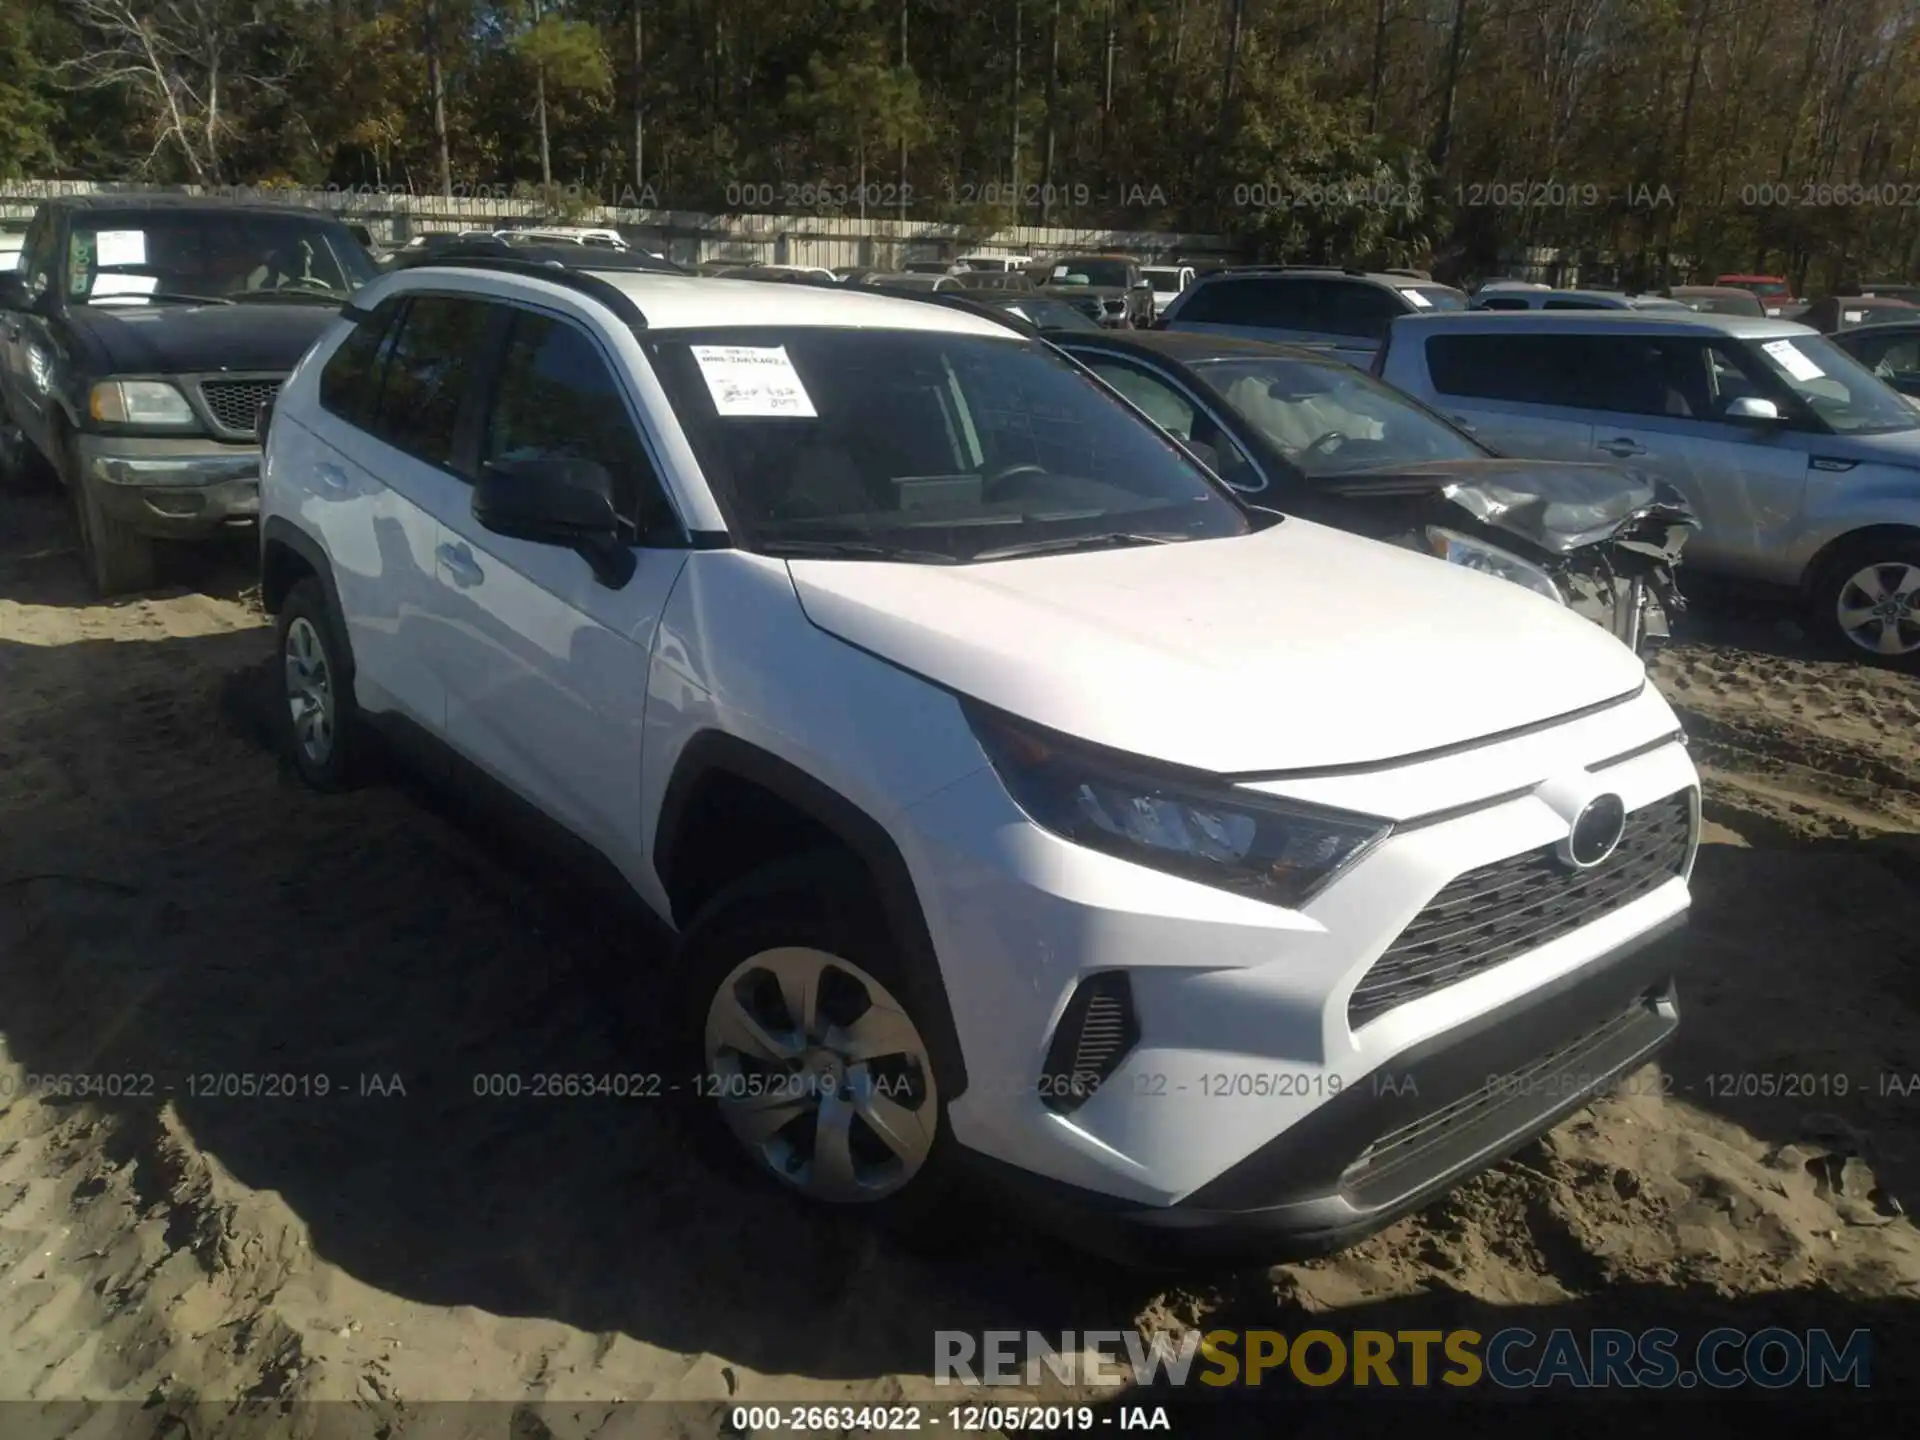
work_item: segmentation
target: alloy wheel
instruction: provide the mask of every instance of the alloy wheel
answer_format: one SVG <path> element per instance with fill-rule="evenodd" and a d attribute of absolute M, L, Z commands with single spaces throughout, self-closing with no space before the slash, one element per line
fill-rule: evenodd
<path fill-rule="evenodd" d="M 1861 649 L 1882 657 L 1902 657 L 1920 650 L 1920 568 L 1904 561 L 1874 563 L 1862 566 L 1841 585 L 1835 603 L 1836 621 L 1850 642 Z"/>
<path fill-rule="evenodd" d="M 304 616 L 296 616 L 287 627 L 284 656 L 285 690 L 295 739 L 307 761 L 316 766 L 326 765 L 333 749 L 335 710 L 331 673 L 322 639 L 313 623 Z"/>
<path fill-rule="evenodd" d="M 713 1099 L 732 1134 L 761 1165 L 814 1200 L 839 1204 L 878 1201 L 906 1186 L 927 1162 L 937 1130 L 938 1100 L 928 1046 L 903 1007 L 879 981 L 852 962 L 814 948 L 788 947 L 759 952 L 736 966 L 714 993 L 706 1016 L 702 1091 Z"/>

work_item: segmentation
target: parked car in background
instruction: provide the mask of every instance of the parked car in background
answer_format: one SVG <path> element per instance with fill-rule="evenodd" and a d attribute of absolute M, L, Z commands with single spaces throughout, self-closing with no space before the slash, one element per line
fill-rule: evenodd
<path fill-rule="evenodd" d="M 1262 1263 L 1352 1242 L 1413 1211 L 1547 1129 L 1668 1043 L 1679 1023 L 1671 933 L 1684 922 L 1699 828 L 1699 783 L 1674 713 L 1628 648 L 1522 587 L 1246 504 L 1176 443 L 1050 346 L 961 305 L 650 274 L 443 267 L 384 276 L 298 368 L 268 428 L 260 595 L 276 626 L 277 730 L 294 773 L 336 790 L 378 732 L 399 730 L 588 871 L 632 891 L 675 935 L 654 971 L 640 952 L 600 998 L 617 1029 L 663 1039 L 637 1051 L 715 1154 L 804 1203 L 940 1235 L 979 1227 L 983 1190 L 1087 1245 L 1148 1259 L 1252 1254 Z M 1241 1087 L 1222 1065 L 1290 1082 Z"/>
<path fill-rule="evenodd" d="M 1118 328 L 1146 328 L 1155 322 L 1152 288 L 1136 261 L 1124 255 L 1079 255 L 1054 257 L 1048 263 L 1041 291 L 1072 304 L 1103 326 Z"/>
<path fill-rule="evenodd" d="M 1898 321 L 1904 318 L 1920 318 L 1920 308 L 1899 298 L 1847 295 L 1822 297 L 1811 302 L 1795 317 L 1797 322 L 1829 335 L 1860 326 Z"/>
<path fill-rule="evenodd" d="M 1601 309 L 1662 310 L 1685 310 L 1690 308 L 1680 300 L 1653 294 L 1617 292 L 1597 290 L 1530 289 L 1483 290 L 1472 297 L 1468 308 L 1476 310 L 1590 310 Z"/>
<path fill-rule="evenodd" d="M 1468 299 L 1461 291 L 1400 276 L 1328 267 L 1245 267 L 1200 278 L 1174 302 L 1159 323 L 1169 329 L 1330 346 L 1342 359 L 1366 369 L 1393 318 L 1423 311 L 1464 309 Z"/>
<path fill-rule="evenodd" d="M 1021 254 L 995 254 L 974 253 L 960 256 L 954 264 L 970 272 L 1005 273 L 1024 270 L 1033 263 L 1033 256 Z"/>
<path fill-rule="evenodd" d="M 1854 291 L 1861 296 L 1899 299 L 1920 307 L 1920 284 L 1883 280 L 1861 282 Z"/>
<path fill-rule="evenodd" d="M 1004 292 L 1031 293 L 1036 289 L 1025 270 L 975 271 L 952 277 L 959 286 L 971 292 Z"/>
<path fill-rule="evenodd" d="M 1186 265 L 1148 265 L 1142 267 L 1142 273 L 1152 285 L 1155 316 L 1164 314 L 1176 298 L 1194 282 L 1196 275 L 1194 267 Z"/>
<path fill-rule="evenodd" d="M 72 497 L 86 572 L 100 595 L 117 595 L 154 584 L 156 539 L 202 539 L 232 524 L 250 524 L 258 516 L 258 415 L 314 339 L 332 324 L 342 304 L 379 273 L 365 249 L 335 217 L 315 210 L 193 197 L 107 195 L 61 198 L 41 203 L 29 231 L 20 270 L 0 274 L 0 386 L 4 463 L 16 471 L 32 451 L 45 461 Z"/>
<path fill-rule="evenodd" d="M 1032 325 L 1041 330 L 1060 330 L 1076 332 L 1098 332 L 1104 328 L 1082 310 L 1061 300 L 1038 293 L 1013 291 L 977 292 L 969 291 L 970 297 L 1010 315 L 1015 319 Z"/>
<path fill-rule="evenodd" d="M 1716 286 L 1729 286 L 1749 290 L 1760 299 L 1768 317 L 1779 317 L 1783 309 L 1799 303 L 1785 277 L 1769 275 L 1727 274 L 1718 277 L 1715 282 Z"/>
<path fill-rule="evenodd" d="M 1731 286 L 1675 286 L 1667 293 L 1693 311 L 1704 313 L 1763 317 L 1767 314 L 1758 296 L 1752 290 Z"/>
<path fill-rule="evenodd" d="M 916 272 L 874 272 L 861 278 L 858 284 L 864 287 L 935 292 L 960 292 L 963 288 L 961 278 L 953 275 Z"/>
<path fill-rule="evenodd" d="M 401 270 L 453 260 L 498 259 L 563 268 L 580 263 L 580 246 L 574 242 L 548 240 L 535 232 L 522 230 L 475 234 L 427 251 L 397 253 L 388 269 Z M 597 250 L 592 263 L 612 269 L 681 273 L 692 273 L 652 252 L 636 248 L 614 249 Z"/>
<path fill-rule="evenodd" d="M 1470 287 L 1470 293 L 1475 296 L 1490 292 L 1538 290 L 1547 290 L 1555 288 L 1544 283 L 1505 278 L 1492 278 Z"/>
<path fill-rule="evenodd" d="M 963 268 L 953 261 L 939 260 L 910 260 L 902 264 L 899 271 L 893 273 L 911 273 L 950 276 L 961 272 Z"/>
<path fill-rule="evenodd" d="M 1673 572 L 1692 519 L 1676 494 L 1605 463 L 1502 459 L 1426 406 L 1324 352 L 1221 336 L 1156 331 L 1055 335 L 1052 340 L 1196 453 L 1228 484 L 1257 504 L 1496 574 L 1574 608 L 1636 649 L 1660 643 L 1670 634 L 1668 613 L 1681 608 Z"/>
<path fill-rule="evenodd" d="M 1920 314 L 1907 321 L 1882 322 L 1845 329 L 1831 337 L 1834 344 L 1873 371 L 1875 375 L 1906 396 L 1920 401 Z"/>
<path fill-rule="evenodd" d="M 884 267 L 870 266 L 841 266 L 832 268 L 832 274 L 837 282 L 843 284 L 856 284 L 869 275 L 885 273 Z"/>
<path fill-rule="evenodd" d="M 1801 596 L 1816 627 L 1844 649 L 1909 666 L 1920 661 L 1920 520 L 1920 412 L 1844 350 L 1809 327 L 1771 318 L 1594 311 L 1408 317 L 1396 322 L 1377 374 L 1462 423 L 1500 454 L 1573 460 L 1610 459 L 1668 481 L 1686 498 L 1701 522 L 1687 549 L 1688 568 L 1778 585 Z"/>

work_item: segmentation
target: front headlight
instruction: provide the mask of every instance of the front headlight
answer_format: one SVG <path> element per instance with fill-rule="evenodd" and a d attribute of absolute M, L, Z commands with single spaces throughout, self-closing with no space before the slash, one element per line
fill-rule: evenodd
<path fill-rule="evenodd" d="M 196 423 L 194 414 L 177 387 L 165 381 L 119 380 L 99 382 L 91 390 L 89 406 L 91 417 L 98 421 L 120 424 L 163 426 L 190 426 Z"/>
<path fill-rule="evenodd" d="M 1426 534 L 1431 552 L 1439 558 L 1508 580 L 1565 605 L 1568 600 L 1555 581 L 1545 570 L 1513 553 L 1460 533 L 1439 527 L 1428 527 Z"/>
<path fill-rule="evenodd" d="M 964 702 L 967 719 L 1010 797 L 1039 826 L 1079 845 L 1255 899 L 1295 909 L 1322 890 L 1388 834 L 1391 821 L 1268 798 L 1207 777 L 1160 770 L 1150 762 L 1098 749 L 1027 725 L 973 702 Z"/>

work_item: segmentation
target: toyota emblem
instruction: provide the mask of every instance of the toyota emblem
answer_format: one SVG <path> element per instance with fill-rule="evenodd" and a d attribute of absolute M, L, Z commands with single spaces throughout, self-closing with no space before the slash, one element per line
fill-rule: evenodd
<path fill-rule="evenodd" d="M 1591 869 L 1605 862 L 1615 851 L 1624 833 L 1626 813 L 1624 802 L 1617 794 L 1605 793 L 1590 799 L 1574 819 L 1566 839 L 1559 848 L 1559 858 L 1574 869 Z"/>

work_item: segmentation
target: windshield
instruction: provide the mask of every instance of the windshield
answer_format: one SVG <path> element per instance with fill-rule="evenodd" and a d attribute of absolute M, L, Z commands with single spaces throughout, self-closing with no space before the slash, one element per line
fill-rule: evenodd
<path fill-rule="evenodd" d="M 1143 267 L 1141 274 L 1150 281 L 1157 290 L 1179 289 L 1179 273 L 1178 269 L 1159 267 Z"/>
<path fill-rule="evenodd" d="M 1903 397 L 1824 336 L 1811 334 L 1749 342 L 1748 349 L 1780 383 L 1784 384 L 1836 434 L 1888 433 L 1916 428 L 1916 413 Z"/>
<path fill-rule="evenodd" d="M 656 369 L 739 544 L 765 553 L 950 563 L 997 557 L 1006 550 L 1211 538 L 1243 534 L 1253 528 L 1247 514 L 1177 447 L 1046 345 L 1013 338 L 938 331 L 809 327 L 680 332 L 646 339 Z"/>
<path fill-rule="evenodd" d="M 1091 258 L 1060 261 L 1053 264 L 1047 283 L 1055 285 L 1085 285 L 1116 288 L 1124 288 L 1129 284 L 1128 263 L 1123 260 Z"/>
<path fill-rule="evenodd" d="M 1288 460 L 1308 476 L 1326 476 L 1413 463 L 1478 459 L 1488 454 L 1476 442 L 1386 385 L 1347 365 L 1300 359 L 1262 357 L 1196 362 L 1192 367 L 1207 386 L 1279 448 Z"/>
<path fill-rule="evenodd" d="M 1044 329 L 1062 329 L 1100 332 L 1102 328 L 1098 323 L 1070 304 L 1038 295 L 1022 295 L 1015 301 L 997 302 L 1001 308 Z"/>
<path fill-rule="evenodd" d="M 326 218 L 247 212 L 145 210 L 120 214 L 79 213 L 74 218 L 69 238 L 68 291 L 70 298 L 89 302 L 136 303 L 172 296 L 235 300 L 301 299 L 335 304 L 379 274 L 370 256 L 343 226 Z"/>

